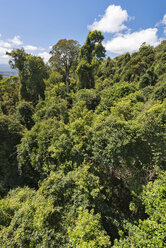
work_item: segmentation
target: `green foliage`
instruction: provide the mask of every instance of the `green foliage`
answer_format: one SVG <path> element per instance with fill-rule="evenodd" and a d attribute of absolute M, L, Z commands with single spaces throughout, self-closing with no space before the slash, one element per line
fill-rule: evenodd
<path fill-rule="evenodd" d="M 0 82 L 3 78 L 3 76 L 0 72 Z"/>
<path fill-rule="evenodd" d="M 33 190 L 27 188 L 19 189 L 19 188 L 11 192 L 5 200 L 1 200 L 0 205 L 1 224 L 0 235 L 0 241 L 1 247 L 35 247 L 33 248 L 40 247 L 46 248 L 55 247 L 55 241 L 56 219 L 55 217 L 56 215 L 55 211 L 51 203 L 42 196 Z"/>
<path fill-rule="evenodd" d="M 39 99 L 39 95 L 43 100 L 44 98 L 44 92 L 45 88 L 44 79 L 48 77 L 47 67 L 45 65 L 41 57 L 34 56 L 26 53 L 25 54 L 24 49 L 17 49 L 10 52 L 12 53 L 6 53 L 13 59 L 9 61 L 9 62 L 12 68 L 17 68 L 19 73 L 19 77 L 21 86 L 20 91 L 21 99 L 25 100 L 26 101 L 32 101 L 35 105 Z"/>
<path fill-rule="evenodd" d="M 121 82 L 117 83 L 108 87 L 104 87 L 104 89 L 100 92 L 101 100 L 100 105 L 98 105 L 97 109 L 97 113 L 100 112 L 106 111 L 110 112 L 110 107 L 112 107 L 114 103 L 114 102 L 118 101 L 118 99 L 122 98 L 136 91 L 136 86 L 135 84 L 131 84 L 126 82 Z"/>
<path fill-rule="evenodd" d="M 20 183 L 20 180 L 18 171 L 18 167 L 16 158 L 17 154 L 16 153 L 16 147 L 20 142 L 21 137 L 22 135 L 21 133 L 22 129 L 18 122 L 6 116 L 1 116 L 0 119 L 0 171 L 0 195 L 4 194 L 5 193 L 11 188 L 12 188 L 16 186 Z"/>
<path fill-rule="evenodd" d="M 33 186 L 37 186 L 38 180 L 48 175 L 51 168 L 53 169 L 57 167 L 56 163 L 61 161 L 65 162 L 64 161 L 65 156 L 68 151 L 67 148 L 67 143 L 62 139 L 66 136 L 63 133 L 64 127 L 59 125 L 58 121 L 49 119 L 49 120 L 38 123 L 29 131 L 26 131 L 20 145 L 18 147 L 18 162 L 21 173 L 25 176 L 25 180 L 28 184 Z M 51 149 L 49 148 L 55 139 L 57 150 L 57 154 L 56 158 L 53 158 Z M 64 155 L 63 153 L 66 146 L 66 152 Z"/>
<path fill-rule="evenodd" d="M 95 109 L 99 103 L 100 101 L 100 96 L 96 90 L 94 89 L 81 89 L 83 90 L 79 90 L 76 94 L 75 97 L 75 101 L 77 102 L 81 101 L 85 101 L 86 102 L 86 106 L 88 110 L 95 110 Z"/>
<path fill-rule="evenodd" d="M 93 58 L 100 59 L 105 57 L 105 50 L 101 42 L 104 38 L 104 37 L 100 31 L 95 30 L 90 32 L 89 33 L 86 40 L 85 44 L 81 47 L 80 52 L 80 57 L 81 59 L 85 59 L 88 63 L 91 63 Z"/>
<path fill-rule="evenodd" d="M 93 110 L 89 111 L 87 110 L 85 101 L 81 101 L 74 105 L 70 112 L 70 116 L 69 119 L 70 123 L 69 125 L 70 139 L 71 137 L 70 143 L 72 140 L 72 148 L 71 150 L 72 160 L 78 163 L 79 164 L 81 164 L 84 160 L 89 161 L 91 156 L 91 144 L 92 146 L 91 139 L 91 127 L 93 120 Z"/>
<path fill-rule="evenodd" d="M 154 68 L 151 68 L 147 70 L 145 74 L 144 74 L 140 80 L 140 85 L 139 83 L 140 88 L 143 88 L 149 85 L 154 85 L 156 82 L 157 77 L 154 72 Z"/>
<path fill-rule="evenodd" d="M 77 72 L 79 80 L 79 87 L 80 89 L 85 88 L 94 88 L 94 79 L 92 71 L 93 68 L 91 64 L 86 61 L 87 60 L 82 59 L 78 65 L 77 70 Z"/>
<path fill-rule="evenodd" d="M 150 46 L 146 46 L 146 45 L 147 44 L 143 43 L 140 48 L 138 52 L 138 53 L 141 57 L 141 60 L 148 64 L 149 66 L 152 65 L 153 61 L 154 63 L 154 58 L 155 54 L 154 53 L 154 49 L 153 47 L 149 45 Z"/>
<path fill-rule="evenodd" d="M 97 69 L 100 60 L 105 57 L 105 49 L 102 44 L 102 39 L 103 41 L 104 37 L 100 31 L 94 30 L 96 31 L 90 31 L 88 35 L 85 43 L 81 48 L 80 50 L 79 63 L 77 67 L 76 73 L 78 74 L 79 82 L 79 87 L 80 89 L 85 88 L 94 88 L 94 73 L 95 69 Z"/>
<path fill-rule="evenodd" d="M 115 61 L 111 59 L 109 57 L 101 63 L 98 69 L 97 76 L 101 78 L 102 78 L 102 80 L 110 78 L 111 77 L 112 79 L 114 75 L 116 70 L 116 65 Z"/>
<path fill-rule="evenodd" d="M 60 71 L 65 74 L 65 78 L 66 88 L 67 93 L 69 93 L 69 83 L 68 81 L 69 77 L 69 73 L 71 69 L 71 67 L 75 65 L 77 63 L 79 47 L 79 43 L 77 41 L 73 40 L 60 39 L 54 46 L 53 46 L 51 51 L 50 52 L 51 56 L 50 60 L 49 60 L 53 68 Z"/>
<path fill-rule="evenodd" d="M 100 166 L 105 166 L 109 169 L 110 167 L 114 169 L 119 176 L 135 191 L 140 191 L 139 185 L 147 180 L 148 175 L 153 168 L 152 164 L 155 164 L 163 168 L 165 159 L 165 103 L 161 104 L 146 106 L 147 109 L 139 113 L 143 106 L 143 104 L 135 105 L 131 108 L 129 104 L 131 103 L 126 101 L 121 103 L 124 109 L 124 114 L 120 104 L 120 110 L 118 104 L 113 108 L 111 108 L 111 114 L 107 117 L 101 115 L 96 119 L 92 135 L 93 144 L 92 148 L 93 157 Z M 130 112 L 126 113 L 130 107 L 134 116 L 133 120 Z M 135 112 L 135 115 L 133 111 L 133 107 Z M 136 105 L 138 109 L 136 110 Z"/>
<path fill-rule="evenodd" d="M 102 228 L 100 224 L 100 214 L 94 215 L 94 211 L 90 210 L 92 211 L 89 214 L 87 210 L 83 211 L 79 211 L 78 219 L 76 220 L 76 224 L 74 229 L 69 228 L 68 231 L 69 235 L 69 239 L 72 247 L 76 247 L 76 248 L 80 247 L 85 248 L 92 247 L 96 248 L 101 247 L 110 247 L 110 243 L 109 238 L 106 234 L 104 230 Z"/>
<path fill-rule="evenodd" d="M 142 61 L 142 59 L 140 55 L 138 54 L 135 56 L 131 57 L 131 58 L 127 64 L 125 70 L 126 68 L 126 71 L 125 80 L 128 81 L 132 82 L 133 80 L 137 81 L 140 77 L 140 76 L 144 74 L 148 67 L 148 64 L 144 61 Z"/>
<path fill-rule="evenodd" d="M 113 103 L 113 105 L 110 109 L 111 114 L 117 117 L 121 117 L 119 118 L 124 121 L 128 121 L 135 118 L 142 109 L 144 105 L 145 100 L 144 96 L 141 91 L 137 91 L 133 93 L 132 93 L 127 96 L 123 98 L 119 99 L 119 101 Z"/>
<path fill-rule="evenodd" d="M 164 74 L 165 74 L 166 70 L 166 43 L 164 39 L 159 46 L 158 46 L 154 49 L 155 53 L 155 59 L 154 64 L 155 72 L 160 79 Z"/>
<path fill-rule="evenodd" d="M 90 141 L 91 137 L 90 127 L 93 118 L 92 111 L 88 111 L 86 107 L 84 102 L 80 102 L 73 107 L 70 112 L 69 123 L 67 124 L 60 120 L 60 122 L 56 116 L 56 115 L 60 117 L 58 112 L 55 111 L 61 108 L 60 102 L 57 104 L 59 105 L 53 104 L 48 107 L 48 105 L 40 110 L 35 114 L 35 119 L 37 122 L 34 126 L 30 131 L 26 131 L 21 143 L 18 147 L 18 160 L 19 166 L 23 174 L 33 182 L 30 183 L 36 182 L 40 179 L 48 175 L 50 170 L 55 170 L 62 164 L 71 161 L 80 164 L 91 154 L 91 145 Z M 52 116 L 48 116 L 48 112 L 50 115 L 50 107 L 51 109 Z M 47 117 L 51 117 L 48 120 Z"/>
<path fill-rule="evenodd" d="M 51 172 L 49 177 L 43 181 L 39 189 L 42 195 L 49 199 L 60 211 L 61 209 L 61 214 L 67 214 L 70 221 L 72 220 L 70 224 L 74 223 L 73 218 L 75 218 L 77 214 L 77 210 L 81 207 L 85 209 L 94 207 L 96 202 L 103 201 L 103 197 L 101 193 L 102 188 L 100 185 L 99 177 L 95 175 L 90 166 L 83 163 L 79 168 L 75 168 L 76 164 L 72 166 L 72 170 L 67 173 L 63 173 L 63 168 L 58 172 Z"/>
<path fill-rule="evenodd" d="M 66 123 L 68 120 L 68 103 L 66 93 L 65 85 L 62 81 L 62 75 L 56 72 L 52 72 L 49 77 L 48 80 L 45 81 L 46 85 L 45 96 L 45 101 L 41 101 L 37 104 L 36 108 L 36 112 L 34 116 L 33 117 L 36 122 L 38 122 L 42 120 L 46 120 L 51 119 L 55 117 L 60 121 L 61 120 Z"/>
<path fill-rule="evenodd" d="M 131 54 L 127 53 L 112 59 L 108 58 L 104 59 L 105 50 L 102 44 L 103 36 L 100 31 L 93 31 L 88 34 L 86 42 L 80 49 L 77 41 L 62 39 L 52 49 L 51 66 L 46 66 L 41 58 L 28 54 L 21 48 L 8 53 L 11 57 L 10 65 L 17 69 L 19 76 L 1 79 L 0 84 L 0 212 L 0 247 L 44 247 L 112 247 L 139 247 L 165 247 L 166 220 L 165 211 L 165 195 L 166 189 L 165 180 L 166 114 L 165 86 L 166 74 L 166 42 L 162 41 L 160 45 L 154 48 L 143 43 L 138 52 Z"/>
<path fill-rule="evenodd" d="M 26 58 L 25 69 L 23 73 L 25 73 L 25 78 L 26 92 L 28 98 L 26 99 L 26 94 L 25 96 L 25 100 L 30 100 L 34 101 L 36 103 L 38 100 L 39 96 L 43 99 L 45 98 L 44 93 L 45 88 L 44 79 L 48 77 L 47 68 L 44 63 L 41 57 L 39 57 L 31 55 L 27 55 Z M 22 92 L 22 96 L 24 99 L 23 91 L 20 92 Z M 23 89 L 23 84 L 22 86 L 22 91 Z"/>
<path fill-rule="evenodd" d="M 60 96 L 61 98 L 65 98 L 66 96 L 66 92 L 65 85 L 63 81 L 63 77 L 60 73 L 56 72 L 53 71 L 49 76 L 49 77 L 46 81 L 45 79 L 46 89 L 46 93 L 45 91 L 46 97 L 56 96 Z"/>
<path fill-rule="evenodd" d="M 57 117 L 56 118 L 60 121 L 61 120 L 66 123 L 68 120 L 68 102 L 65 100 L 59 97 L 46 97 L 46 101 L 40 101 L 36 107 L 36 112 L 33 117 L 36 122 L 43 120 L 46 120 Z"/>
<path fill-rule="evenodd" d="M 128 225 L 129 236 L 128 237 L 115 242 L 115 244 L 113 247 L 117 248 L 122 247 L 164 247 L 166 246 L 166 211 L 165 213 L 166 205 L 166 173 L 164 172 L 159 175 L 159 177 L 153 182 L 149 182 L 145 188 L 142 195 L 142 199 L 145 205 L 145 210 L 149 217 L 144 220 L 139 220 L 138 225 Z"/>
<path fill-rule="evenodd" d="M 39 190 L 41 194 L 45 196 L 54 206 L 54 208 L 58 213 L 57 220 L 59 227 L 58 231 L 59 235 L 65 244 L 68 243 L 68 230 L 70 226 L 72 230 L 77 218 L 77 213 L 81 206 L 84 209 L 88 208 L 92 208 L 95 204 L 103 199 L 101 194 L 101 190 L 99 182 L 99 178 L 92 173 L 89 166 L 85 165 L 81 165 L 79 168 L 72 171 L 66 174 L 62 172 L 52 173 L 50 175 L 46 180 L 44 180 Z M 93 238 L 95 242 L 95 237 L 93 237 Z"/>
<path fill-rule="evenodd" d="M 33 106 L 30 103 L 26 102 L 20 102 L 16 109 L 16 118 L 23 126 L 24 124 L 27 129 L 31 129 L 34 124 L 34 122 L 32 116 L 34 112 Z"/>
<path fill-rule="evenodd" d="M 0 108 L 3 114 L 7 115 L 14 114 L 15 112 L 16 104 L 18 103 L 19 99 L 19 86 L 20 88 L 18 77 L 14 76 L 9 77 L 11 78 L 4 78 L 4 79 L 0 81 Z"/>
<path fill-rule="evenodd" d="M 0 242 L 3 248 L 4 247 L 67 247 L 69 240 L 68 230 L 71 225 L 73 229 L 73 225 L 76 221 L 78 214 L 80 207 L 85 208 L 91 208 L 96 201 L 100 199 L 100 191 L 99 178 L 90 171 L 90 166 L 83 165 L 65 175 L 63 172 L 51 173 L 49 177 L 43 181 L 38 191 L 32 190 L 27 187 L 22 189 L 18 188 L 10 192 L 6 198 L 0 201 L 0 217 L 1 215 L 0 224 L 1 225 L 0 232 Z M 85 237 L 90 226 L 92 234 L 89 242 L 99 245 L 109 245 L 109 239 L 101 225 L 99 215 L 94 216 L 90 214 L 91 219 L 90 223 L 84 223 L 86 226 Z M 101 230 L 100 238 L 96 239 Z M 86 209 L 84 213 L 88 213 Z M 86 220 L 89 216 L 85 216 Z"/>
<path fill-rule="evenodd" d="M 12 69 L 18 69 L 19 74 L 21 74 L 21 72 L 22 72 L 24 68 L 24 64 L 26 60 L 26 54 L 23 48 L 19 49 L 16 49 L 11 52 L 9 52 L 5 53 L 13 58 L 10 60 L 9 61 L 10 66 L 11 64 Z"/>
<path fill-rule="evenodd" d="M 152 93 L 152 98 L 156 100 L 158 100 L 162 102 L 163 102 L 166 97 L 166 82 L 162 82 L 161 84 L 161 82 L 157 84 L 155 89 L 154 90 L 153 95 Z"/>

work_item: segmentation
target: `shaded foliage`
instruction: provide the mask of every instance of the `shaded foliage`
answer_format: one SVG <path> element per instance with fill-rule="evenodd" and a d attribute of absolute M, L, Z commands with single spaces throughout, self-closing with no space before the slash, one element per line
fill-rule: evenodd
<path fill-rule="evenodd" d="M 18 169 L 17 158 L 17 144 L 19 144 L 22 136 L 22 129 L 18 122 L 6 116 L 0 116 L 0 168 L 0 195 L 2 195 L 8 191 L 10 189 L 19 185 L 20 183 L 19 173 Z"/>

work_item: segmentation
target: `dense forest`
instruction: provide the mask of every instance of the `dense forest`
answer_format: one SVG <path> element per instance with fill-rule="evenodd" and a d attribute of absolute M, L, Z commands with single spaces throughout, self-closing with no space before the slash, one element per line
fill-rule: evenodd
<path fill-rule="evenodd" d="M 0 77 L 0 248 L 59 248 L 63 247 L 82 248 L 97 248 L 101 247 L 126 248 L 147 247 L 151 248 L 166 247 L 166 151 L 166 49 L 166 40 L 155 48 L 143 43 L 137 52 L 125 54 L 112 59 L 106 56 L 106 52 L 102 42 L 104 38 L 101 32 L 96 30 L 89 33 L 84 44 L 81 47 L 77 41 L 64 39 L 58 41 L 51 49 L 49 63 L 45 64 L 42 58 L 25 52 L 24 49 L 15 49 L 7 53 L 10 58 L 9 65 L 18 71 L 18 76 L 13 76 L 6 78 Z"/>

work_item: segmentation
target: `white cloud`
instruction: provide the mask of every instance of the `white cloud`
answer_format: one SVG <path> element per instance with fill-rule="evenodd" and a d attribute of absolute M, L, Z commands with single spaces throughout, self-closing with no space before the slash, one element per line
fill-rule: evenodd
<path fill-rule="evenodd" d="M 6 55 L 7 50 L 9 52 L 11 52 L 14 47 L 14 46 L 22 44 L 22 41 L 21 41 L 19 36 L 14 36 L 14 38 L 12 39 L 8 39 L 7 42 L 1 39 L 0 42 L 0 63 L 6 63 L 4 64 L 8 63 L 9 58 L 10 57 Z M 0 36 L 1 38 L 1 33 Z"/>
<path fill-rule="evenodd" d="M 6 56 L 6 51 L 11 52 L 11 49 L 6 50 L 5 48 L 0 47 L 0 64 L 7 64 L 9 60 L 9 56 L 7 54 Z"/>
<path fill-rule="evenodd" d="M 166 13 L 163 17 L 163 19 L 158 22 L 157 22 L 155 26 L 158 27 L 162 25 L 166 25 Z"/>
<path fill-rule="evenodd" d="M 163 16 L 162 23 L 165 27 L 164 28 L 164 31 L 163 31 L 166 36 L 166 26 L 165 26 L 166 24 L 166 14 Z"/>
<path fill-rule="evenodd" d="M 24 43 L 20 40 L 20 36 L 15 36 L 11 39 L 9 39 L 7 40 L 13 44 L 11 45 L 21 45 Z"/>
<path fill-rule="evenodd" d="M 24 45 L 24 49 L 29 51 L 33 51 L 38 50 L 38 47 L 30 45 L 26 45 L 25 47 Z"/>
<path fill-rule="evenodd" d="M 3 47 L 0 47 L 0 56 L 6 56 L 4 57 L 8 56 L 6 54 L 6 52 L 11 52 L 13 50 L 11 49 L 7 49 Z"/>
<path fill-rule="evenodd" d="M 6 63 L 4 64 L 8 63 L 9 58 L 6 54 L 7 50 L 9 52 L 11 51 L 11 47 L 12 47 L 10 43 L 3 40 L 0 40 L 0 63 Z M 2 36 L 0 33 L 0 37 Z"/>
<path fill-rule="evenodd" d="M 129 18 L 128 14 L 126 10 L 122 10 L 121 6 L 111 5 L 106 9 L 104 16 L 98 21 L 95 20 L 93 24 L 88 26 L 89 29 L 91 30 L 95 30 L 95 29 L 99 30 L 103 32 L 114 33 L 121 31 L 128 28 L 124 25 L 124 22 L 128 20 Z"/>
<path fill-rule="evenodd" d="M 45 50 L 45 48 L 39 47 L 38 46 L 38 50 L 43 51 Z"/>
<path fill-rule="evenodd" d="M 166 25 L 166 13 L 163 17 L 162 24 Z"/>
<path fill-rule="evenodd" d="M 6 47 L 7 48 L 11 47 L 11 44 L 2 40 L 0 40 L 0 46 L 2 47 Z"/>
<path fill-rule="evenodd" d="M 24 48 L 24 49 L 28 51 L 35 51 L 37 50 L 42 51 L 46 49 L 43 48 L 31 45 L 26 45 L 22 47 Z"/>
<path fill-rule="evenodd" d="M 48 52 L 44 52 L 40 53 L 37 55 L 43 58 L 45 62 L 49 62 L 48 61 L 51 56 Z"/>
<path fill-rule="evenodd" d="M 139 48 L 143 42 L 147 42 L 145 43 L 153 46 L 157 46 L 160 42 L 162 40 L 158 39 L 157 34 L 158 29 L 156 28 L 150 28 L 148 29 L 142 30 L 140 31 L 127 34 L 120 34 L 116 37 L 111 40 L 106 42 L 104 45 L 107 51 L 117 54 L 122 54 L 128 52 L 133 52 L 139 49 Z"/>
<path fill-rule="evenodd" d="M 19 48 L 23 43 L 19 36 L 15 36 L 11 39 L 7 39 L 7 43 L 5 40 L 0 39 L 0 64 L 3 63 L 8 63 L 9 58 L 10 57 L 6 55 L 7 50 L 9 52 L 13 51 L 12 50 L 12 49 Z M 22 47 L 28 52 L 33 54 L 37 52 L 41 51 L 41 54 L 40 52 L 39 56 L 43 57 L 45 61 L 49 61 L 48 60 L 50 56 L 47 52 L 42 52 L 43 51 L 46 49 L 44 48 L 31 45 L 26 45 Z M 0 36 L 1 38 L 1 33 Z"/>
<path fill-rule="evenodd" d="M 5 52 L 7 51 L 6 48 L 0 46 L 0 54 L 1 56 L 7 53 Z"/>

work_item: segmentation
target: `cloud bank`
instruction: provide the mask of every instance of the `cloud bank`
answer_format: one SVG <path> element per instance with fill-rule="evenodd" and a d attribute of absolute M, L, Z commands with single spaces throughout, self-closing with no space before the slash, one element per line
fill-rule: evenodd
<path fill-rule="evenodd" d="M 41 51 L 45 50 L 46 49 L 39 47 L 31 45 L 26 45 L 22 47 L 27 51 L 38 51 L 36 50 Z"/>
<path fill-rule="evenodd" d="M 150 45 L 155 46 L 157 46 L 160 42 L 160 41 L 157 36 L 157 28 L 150 28 L 148 29 L 142 30 L 140 31 L 127 34 L 120 34 L 116 37 L 105 43 L 104 45 L 107 51 L 117 54 L 122 54 L 128 52 L 132 52 L 139 49 L 143 42 L 145 42 Z"/>
<path fill-rule="evenodd" d="M 104 16 L 98 21 L 94 21 L 94 23 L 93 24 L 88 26 L 88 27 L 90 30 L 94 30 L 96 29 L 102 31 L 102 32 L 115 33 L 128 28 L 124 24 L 124 22 L 128 20 L 129 18 L 128 14 L 126 10 L 122 10 L 121 6 L 110 5 L 106 10 Z"/>
<path fill-rule="evenodd" d="M 23 43 L 20 38 L 20 36 L 15 36 L 11 39 L 8 39 L 8 41 L 12 44 L 10 45 L 14 45 L 18 46 L 23 44 Z"/>
<path fill-rule="evenodd" d="M 142 30 L 132 32 L 126 24 L 123 23 L 127 22 L 126 23 L 135 18 L 131 18 L 128 14 L 127 10 L 122 9 L 122 6 L 110 5 L 105 11 L 104 15 L 100 17 L 100 20 L 96 20 L 90 25 L 88 25 L 88 29 L 92 31 L 96 29 L 101 31 L 105 33 L 109 33 L 111 35 L 111 39 L 108 40 L 103 44 L 108 52 L 118 55 L 128 52 L 132 52 L 137 51 L 144 41 L 147 45 L 157 46 L 160 43 L 162 39 L 158 37 L 157 33 L 158 31 L 158 26 L 162 24 L 163 26 L 164 24 L 164 32 L 166 35 L 166 13 L 163 17 L 162 21 L 159 22 L 155 27 L 151 27 L 146 29 L 140 29 Z"/>
<path fill-rule="evenodd" d="M 43 48 L 32 45 L 24 45 L 24 44 L 19 35 L 17 35 L 12 38 L 8 38 L 7 40 L 3 40 L 2 37 L 1 33 L 0 35 L 0 64 L 7 64 L 9 59 L 9 56 L 6 55 L 6 52 L 10 52 L 14 49 L 23 47 L 26 52 L 35 53 L 35 55 L 40 56 L 43 58 L 44 58 L 45 62 L 47 62 L 49 58 L 49 53 L 45 52 L 44 53 L 45 49 Z M 40 52 L 43 51 L 43 53 Z"/>
<path fill-rule="evenodd" d="M 38 56 L 41 56 L 39 57 L 44 58 L 42 59 L 46 62 L 48 62 L 49 58 L 50 60 L 51 55 L 47 52 L 41 52 L 43 53 L 39 53 Z"/>

